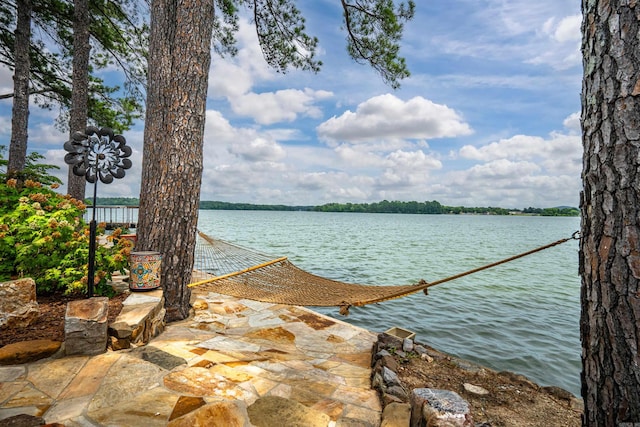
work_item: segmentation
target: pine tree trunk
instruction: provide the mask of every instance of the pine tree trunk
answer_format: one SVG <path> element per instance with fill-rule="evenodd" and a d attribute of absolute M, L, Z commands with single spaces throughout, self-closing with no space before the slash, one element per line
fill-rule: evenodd
<path fill-rule="evenodd" d="M 166 302 L 167 321 L 179 320 L 188 316 L 190 291 L 187 287 L 193 266 L 203 159 L 203 140 L 213 18 L 213 3 L 209 0 L 153 0 L 151 11 L 151 28 L 148 70 L 149 70 L 139 217 L 137 250 L 153 250 L 162 253 L 161 281 Z"/>
<path fill-rule="evenodd" d="M 89 57 L 90 53 L 88 0 L 74 0 L 73 47 L 73 55 L 72 88 L 70 118 L 70 138 L 74 132 L 79 131 L 84 132 L 87 122 L 88 109 Z M 68 172 L 67 189 L 67 193 L 78 200 L 84 200 L 85 194 L 86 180 L 84 176 L 73 175 L 72 166 L 70 166 Z"/>
<path fill-rule="evenodd" d="M 12 125 L 7 172 L 8 177 L 18 176 L 25 166 L 27 149 L 29 106 L 29 87 L 30 65 L 29 50 L 31 33 L 30 28 L 32 7 L 31 0 L 17 0 L 17 24 L 15 32 L 15 57 L 14 82 L 14 94 L 12 114 Z"/>
<path fill-rule="evenodd" d="M 583 57 L 584 73 L 582 99 L 583 175 L 584 190 L 581 202 L 582 219 L 580 253 L 580 270 L 582 278 L 581 307 L 582 371 L 582 394 L 585 404 L 583 425 L 608 427 L 640 425 L 640 124 L 640 3 L 626 0 L 583 0 Z"/>

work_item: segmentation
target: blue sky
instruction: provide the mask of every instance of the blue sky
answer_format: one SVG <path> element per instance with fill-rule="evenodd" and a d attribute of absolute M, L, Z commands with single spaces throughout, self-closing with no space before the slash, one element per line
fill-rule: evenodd
<path fill-rule="evenodd" d="M 444 0 L 418 1 L 415 19 L 406 25 L 401 51 L 412 73 L 399 90 L 392 90 L 368 67 L 354 63 L 346 54 L 345 35 L 341 28 L 341 8 L 339 0 L 298 1 L 307 19 L 308 30 L 320 39 L 319 59 L 325 64 L 319 74 L 295 71 L 280 75 L 266 66 L 250 23 L 243 20 L 238 37 L 239 54 L 234 58 L 213 57 L 210 73 L 201 199 L 268 204 L 313 205 L 331 202 L 374 202 L 384 200 L 435 200 L 450 206 L 496 206 L 515 208 L 578 205 L 582 151 L 579 118 L 582 69 L 580 51 L 580 3 L 575 0 Z M 50 163 L 64 166 L 62 145 L 68 136 L 55 129 L 56 110 L 48 111 L 31 107 L 28 149 L 42 152 Z M 139 196 L 144 125 L 142 121 L 124 135 L 133 150 L 133 167 L 123 179 L 98 187 L 98 196 Z M 0 100 L 0 144 L 8 145 L 10 138 L 11 100 Z M 0 94 L 12 91 L 12 75 L 8 69 L 0 67 Z M 66 169 L 59 176 L 66 181 Z"/>

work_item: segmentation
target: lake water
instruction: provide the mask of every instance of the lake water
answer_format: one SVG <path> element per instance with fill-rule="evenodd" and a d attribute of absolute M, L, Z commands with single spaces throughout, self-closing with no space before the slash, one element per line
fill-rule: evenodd
<path fill-rule="evenodd" d="M 337 308 L 312 308 L 318 311 L 376 332 L 381 332 L 395 326 L 416 332 L 416 339 L 447 353 L 499 370 L 508 370 L 522 374 L 542 385 L 557 385 L 579 396 L 581 371 L 579 331 L 580 299 L 580 279 L 578 273 L 578 241 L 571 241 L 503 265 L 430 288 L 428 297 L 422 293 L 374 305 L 352 308 L 348 317 L 340 316 Z M 578 218 L 511 216 L 421 215 L 200 210 L 199 227 L 206 234 L 275 256 L 286 256 L 298 267 L 318 275 L 346 282 L 384 285 L 417 283 L 421 278 L 429 282 L 448 277 L 570 236 L 581 225 Z"/>

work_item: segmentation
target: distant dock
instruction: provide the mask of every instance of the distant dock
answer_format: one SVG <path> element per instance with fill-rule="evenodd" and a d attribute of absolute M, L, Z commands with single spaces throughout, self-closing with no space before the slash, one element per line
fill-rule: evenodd
<path fill-rule="evenodd" d="M 116 228 L 137 228 L 139 206 L 111 205 L 95 205 L 95 218 L 97 223 L 106 223 L 106 230 L 112 230 Z M 85 221 L 89 222 L 92 218 L 94 206 L 88 206 L 84 216 Z"/>

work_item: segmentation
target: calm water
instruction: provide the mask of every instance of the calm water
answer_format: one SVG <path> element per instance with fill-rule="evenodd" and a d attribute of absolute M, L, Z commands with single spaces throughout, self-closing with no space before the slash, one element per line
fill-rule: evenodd
<path fill-rule="evenodd" d="M 569 236 L 579 228 L 579 218 L 371 214 L 244 211 L 200 211 L 199 228 L 206 234 L 272 255 L 286 256 L 299 267 L 315 274 L 342 281 L 366 284 L 410 284 L 422 279 L 433 281 L 505 258 Z M 336 308 L 313 308 L 319 311 L 373 331 L 381 332 L 395 325 L 416 332 L 418 340 L 446 352 L 498 370 L 508 370 L 523 374 L 542 385 L 558 385 L 578 395 L 580 367 L 578 245 L 576 240 L 500 266 L 431 288 L 428 296 L 420 293 L 400 299 L 369 306 L 352 308 L 350 316 L 342 318 Z"/>

